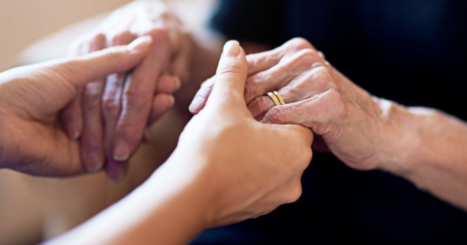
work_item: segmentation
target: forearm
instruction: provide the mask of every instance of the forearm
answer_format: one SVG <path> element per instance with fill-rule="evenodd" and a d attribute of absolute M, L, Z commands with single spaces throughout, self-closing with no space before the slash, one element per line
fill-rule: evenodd
<path fill-rule="evenodd" d="M 461 208 L 467 211 L 467 149 L 467 125 L 458 119 L 438 111 L 432 109 L 420 108 L 405 108 L 396 104 L 392 117 L 392 128 L 398 128 L 398 132 L 389 130 L 394 135 L 386 137 L 392 142 L 392 147 L 387 148 L 396 153 L 391 157 L 386 158 L 390 160 L 382 167 L 387 170 L 403 177 L 411 181 L 419 188 L 427 191 L 441 199 Z"/>
<path fill-rule="evenodd" d="M 189 169 L 181 173 L 176 165 L 171 162 L 169 168 L 167 163 L 160 168 L 149 180 L 124 199 L 77 228 L 46 244 L 123 244 L 186 244 L 205 228 L 206 224 L 204 218 L 206 203 L 205 189 L 195 178 L 197 174 L 197 169 Z"/>

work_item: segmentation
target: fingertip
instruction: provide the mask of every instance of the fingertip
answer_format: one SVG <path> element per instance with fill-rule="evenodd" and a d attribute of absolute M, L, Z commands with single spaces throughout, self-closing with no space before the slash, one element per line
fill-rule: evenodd
<path fill-rule="evenodd" d="M 223 55 L 226 56 L 234 57 L 238 56 L 241 50 L 239 42 L 235 40 L 231 40 L 227 42 L 226 42 L 223 49 Z"/>
<path fill-rule="evenodd" d="M 143 36 L 136 39 L 127 46 L 128 50 L 133 51 L 140 51 L 148 49 L 152 42 L 153 41 L 151 36 Z"/>
<path fill-rule="evenodd" d="M 123 141 L 119 141 L 116 145 L 113 152 L 113 156 L 114 160 L 119 161 L 126 161 L 129 159 L 130 153 L 130 149 L 128 143 L 127 143 Z"/>
<path fill-rule="evenodd" d="M 106 169 L 106 173 L 108 177 L 112 182 L 116 183 L 120 182 L 125 178 L 126 174 L 127 171 L 126 171 L 128 163 L 126 162 L 121 162 L 113 164 L 112 164 Z"/>

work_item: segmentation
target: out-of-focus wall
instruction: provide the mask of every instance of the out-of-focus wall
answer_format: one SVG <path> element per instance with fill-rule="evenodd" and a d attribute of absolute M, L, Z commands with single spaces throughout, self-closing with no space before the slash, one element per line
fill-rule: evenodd
<path fill-rule="evenodd" d="M 129 0 L 0 0 L 0 71 L 10 67 L 14 56 L 29 44 L 43 36 L 81 19 L 114 9 L 131 1 Z"/>

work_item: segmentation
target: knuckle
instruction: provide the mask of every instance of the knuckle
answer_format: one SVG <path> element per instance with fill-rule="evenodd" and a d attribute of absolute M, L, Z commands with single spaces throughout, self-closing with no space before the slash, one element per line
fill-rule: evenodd
<path fill-rule="evenodd" d="M 244 93 L 246 97 L 248 97 L 256 94 L 256 92 L 258 89 L 258 84 L 253 80 L 255 79 L 248 78 L 245 84 Z"/>
<path fill-rule="evenodd" d="M 297 184 L 290 192 L 289 194 L 288 203 L 293 203 L 297 201 L 298 201 L 302 194 L 302 189 L 301 184 Z"/>
<path fill-rule="evenodd" d="M 120 112 L 120 107 L 118 102 L 113 99 L 107 98 L 108 99 L 104 99 L 102 103 L 102 108 L 103 112 L 106 117 L 115 118 L 116 118 L 119 116 Z"/>
<path fill-rule="evenodd" d="M 84 95 L 84 101 L 83 103 L 85 108 L 88 109 L 99 109 L 101 101 L 100 92 L 93 89 L 88 89 Z"/>
<path fill-rule="evenodd" d="M 346 118 L 348 113 L 346 106 L 345 101 L 341 94 L 336 90 L 334 89 L 330 89 L 326 96 L 323 97 L 326 108 L 332 108 L 333 113 L 335 118 L 338 120 L 342 120 Z"/>
<path fill-rule="evenodd" d="M 312 83 L 314 87 L 322 89 L 327 89 L 332 86 L 333 82 L 334 83 L 332 75 L 328 68 L 323 66 L 319 66 L 321 67 L 316 67 L 314 68 L 305 76 L 308 83 Z"/>
<path fill-rule="evenodd" d="M 218 73 L 216 74 L 219 75 L 228 75 L 232 74 L 236 75 L 238 74 L 242 74 L 243 70 L 241 66 L 240 65 L 233 62 L 227 62 L 220 66 Z"/>
<path fill-rule="evenodd" d="M 267 114 L 268 119 L 272 122 L 275 123 L 279 123 L 286 122 L 287 120 L 287 116 L 282 107 L 278 106 L 271 108 Z"/>
<path fill-rule="evenodd" d="M 124 94 L 125 100 L 124 100 L 127 105 L 132 107 L 132 110 L 139 110 L 143 108 L 149 103 L 149 99 L 146 99 L 144 95 L 145 94 L 140 91 L 128 89 Z"/>
<path fill-rule="evenodd" d="M 321 59 L 326 60 L 326 58 L 323 52 L 322 51 L 318 51 L 318 55 Z"/>
<path fill-rule="evenodd" d="M 293 58 L 293 62 L 289 63 L 290 68 L 294 68 L 298 66 L 303 68 L 301 69 L 309 69 L 309 68 L 317 65 L 320 61 L 319 55 L 318 54 L 315 50 L 308 48 L 304 49 L 302 49 L 296 53 L 296 54 Z"/>
<path fill-rule="evenodd" d="M 305 49 L 314 49 L 312 45 L 305 39 L 301 37 L 297 37 L 292 39 L 287 43 L 292 49 L 298 50 Z"/>
<path fill-rule="evenodd" d="M 255 117 L 261 113 L 268 109 L 268 100 L 270 99 L 265 97 L 264 95 L 253 100 L 248 106 L 249 109 L 252 115 Z"/>

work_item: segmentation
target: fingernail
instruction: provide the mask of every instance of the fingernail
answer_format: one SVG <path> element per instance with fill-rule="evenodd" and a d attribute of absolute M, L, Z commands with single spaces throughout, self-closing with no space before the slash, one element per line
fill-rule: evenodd
<path fill-rule="evenodd" d="M 189 111 L 193 113 L 197 112 L 197 111 L 199 107 L 203 101 L 203 98 L 200 96 L 195 96 L 195 97 L 189 107 Z"/>
<path fill-rule="evenodd" d="M 148 45 L 152 43 L 152 39 L 151 36 L 143 36 L 138 38 L 129 44 L 127 47 L 130 50 L 135 50 Z"/>
<path fill-rule="evenodd" d="M 228 41 L 224 46 L 224 47 L 223 51 L 224 55 L 228 56 L 232 56 L 234 57 L 238 55 L 240 51 L 240 46 L 238 42 L 239 41 L 232 40 L 230 41 Z"/>
<path fill-rule="evenodd" d="M 179 77 L 177 76 L 172 77 L 175 79 L 176 83 L 176 90 L 179 90 L 181 87 L 181 81 Z"/>
<path fill-rule="evenodd" d="M 101 161 L 101 159 L 97 153 L 93 152 L 87 155 L 86 164 L 85 164 L 87 172 L 94 173 L 100 171 L 102 166 Z"/>
<path fill-rule="evenodd" d="M 112 166 L 114 167 L 109 168 L 107 172 L 107 176 L 109 177 L 111 181 L 115 182 L 119 182 L 124 179 L 125 175 L 125 174 L 122 167 L 116 166 Z"/>
<path fill-rule="evenodd" d="M 175 104 L 175 100 L 174 96 L 170 95 L 169 98 L 169 106 L 171 107 Z"/>
<path fill-rule="evenodd" d="M 129 151 L 129 147 L 127 143 L 123 142 L 120 142 L 116 145 L 113 156 L 114 160 L 119 161 L 124 161 L 128 160 L 130 152 Z"/>

